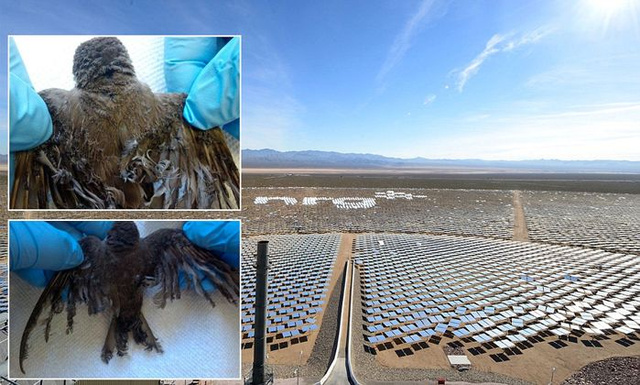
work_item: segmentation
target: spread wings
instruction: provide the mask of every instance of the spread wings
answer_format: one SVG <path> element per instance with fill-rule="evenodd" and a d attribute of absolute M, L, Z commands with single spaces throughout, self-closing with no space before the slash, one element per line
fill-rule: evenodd
<path fill-rule="evenodd" d="M 29 336 L 37 324 L 43 312 L 47 312 L 45 323 L 45 341 L 48 342 L 53 315 L 61 313 L 67 307 L 67 333 L 71 332 L 73 327 L 73 317 L 76 315 L 76 303 L 87 303 L 90 315 L 103 311 L 110 302 L 108 294 L 109 288 L 103 276 L 105 263 L 110 256 L 103 242 L 98 238 L 91 236 L 79 241 L 86 259 L 76 268 L 57 272 L 49 282 L 41 294 L 28 320 L 22 335 L 20 346 L 20 369 L 24 374 L 23 362 L 28 356 L 28 342 Z"/>
<path fill-rule="evenodd" d="M 116 317 L 120 314 L 120 310 L 130 306 L 122 302 L 144 289 L 143 286 L 152 286 L 151 290 L 156 292 L 152 299 L 158 306 L 164 307 L 167 299 L 172 300 L 181 297 L 180 276 L 183 275 L 187 283 L 186 288 L 192 288 L 204 297 L 215 307 L 214 301 L 204 287 L 204 278 L 209 279 L 227 300 L 233 303 L 238 303 L 239 293 L 239 273 L 212 252 L 201 248 L 190 242 L 180 229 L 163 229 L 155 232 L 142 240 L 136 253 L 141 253 L 139 271 L 127 271 L 132 266 L 123 267 L 123 263 L 106 247 L 104 242 L 93 236 L 83 238 L 80 242 L 85 258 L 81 265 L 72 269 L 57 272 L 42 292 L 28 320 L 21 338 L 19 360 L 21 369 L 24 374 L 23 363 L 28 354 L 28 339 L 40 319 L 44 318 L 45 341 L 48 341 L 52 318 L 67 309 L 67 333 L 71 333 L 78 304 L 86 304 L 90 315 L 111 310 Z M 121 282 L 123 274 L 129 276 L 130 284 Z M 126 261 L 135 265 L 137 261 Z M 114 284 L 114 280 L 119 280 L 119 284 Z"/>
<path fill-rule="evenodd" d="M 40 92 L 47 105 L 53 121 L 53 135 L 47 142 L 31 150 L 15 153 L 15 176 L 11 194 L 11 207 L 15 209 L 76 209 L 132 208 L 165 209 L 237 209 L 239 205 L 239 172 L 220 128 L 202 131 L 189 126 L 182 117 L 185 94 L 153 94 L 144 84 L 136 83 L 116 99 L 110 96 L 74 89 L 70 91 L 55 89 Z"/>
<path fill-rule="evenodd" d="M 214 307 L 215 304 L 204 286 L 205 278 L 215 285 L 224 297 L 231 303 L 238 303 L 239 293 L 239 275 L 238 270 L 233 268 L 210 251 L 201 248 L 189 241 L 181 230 L 173 229 L 162 229 L 156 231 L 145 238 L 145 244 L 149 249 L 151 260 L 148 276 L 153 276 L 156 286 L 159 290 L 154 296 L 154 303 L 163 308 L 166 304 L 166 300 L 180 298 L 180 276 L 178 272 L 182 271 L 187 284 L 187 288 L 193 288 L 198 294 L 203 295 Z"/>

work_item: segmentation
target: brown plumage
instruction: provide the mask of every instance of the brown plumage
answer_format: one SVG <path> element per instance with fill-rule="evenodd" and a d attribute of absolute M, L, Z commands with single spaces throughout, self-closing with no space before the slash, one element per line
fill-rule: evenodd
<path fill-rule="evenodd" d="M 53 135 L 47 142 L 31 150 L 15 153 L 15 180 L 11 194 L 11 207 L 15 209 L 70 209 L 81 208 L 92 209 L 115 208 L 136 209 L 140 208 L 161 209 L 235 209 L 239 207 L 239 174 L 220 127 L 202 131 L 190 126 L 181 116 L 186 94 L 154 94 L 148 86 L 138 81 L 126 49 L 117 38 L 99 37 L 79 45 L 74 57 L 73 71 L 76 86 L 73 90 L 50 89 L 39 92 L 49 109 L 53 122 Z"/>
<path fill-rule="evenodd" d="M 147 350 L 163 352 L 141 311 L 145 287 L 154 286 L 156 293 L 153 298 L 155 304 L 163 308 L 166 302 L 180 297 L 179 270 L 183 271 L 190 287 L 203 296 L 215 307 L 214 302 L 208 292 L 203 289 L 201 274 L 215 284 L 222 295 L 232 303 L 237 303 L 239 295 L 239 273 L 216 256 L 213 252 L 200 248 L 189 241 L 180 229 L 160 229 L 141 240 L 136 225 L 132 222 L 115 222 L 104 241 L 91 235 L 79 240 L 85 258 L 82 264 L 75 268 L 58 272 L 45 287 L 31 314 L 21 338 L 19 359 L 21 372 L 25 373 L 23 364 L 27 356 L 29 336 L 43 313 L 48 310 L 45 320 L 45 341 L 49 337 L 51 321 L 55 314 L 67 309 L 67 333 L 72 332 L 77 303 L 87 304 L 89 315 L 108 311 L 113 315 L 101 354 L 102 360 L 107 364 L 112 357 L 115 349 L 118 355 L 126 354 L 129 331 L 133 334 L 134 341 L 145 346 Z"/>

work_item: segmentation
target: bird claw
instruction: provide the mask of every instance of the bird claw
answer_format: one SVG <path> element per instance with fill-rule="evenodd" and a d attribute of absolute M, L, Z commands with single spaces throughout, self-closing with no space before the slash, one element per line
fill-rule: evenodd
<path fill-rule="evenodd" d="M 57 184 L 65 185 L 70 183 L 73 178 L 72 174 L 68 171 L 63 169 L 58 169 L 52 176 L 53 181 Z"/>
<path fill-rule="evenodd" d="M 63 184 L 61 185 L 69 184 L 73 178 L 72 174 L 68 171 L 63 169 L 59 169 L 55 167 L 47 156 L 44 151 L 40 151 L 37 157 L 37 160 L 51 171 L 53 180 L 57 184 Z"/>

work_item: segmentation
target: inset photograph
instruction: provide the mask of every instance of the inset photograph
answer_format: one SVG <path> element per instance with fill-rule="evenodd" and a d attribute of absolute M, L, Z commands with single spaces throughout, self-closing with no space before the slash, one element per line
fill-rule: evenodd
<path fill-rule="evenodd" d="M 239 210 L 240 203 L 240 36 L 165 37 L 161 36 L 14 36 L 9 38 L 10 77 L 9 118 L 10 178 L 9 185 L 10 209 L 68 209 L 144 209 L 157 210 L 178 209 Z"/>
<path fill-rule="evenodd" d="M 7 264 L 7 257 L 6 248 L 2 248 L 0 251 L 0 377 L 7 377 L 8 351 L 8 303 Z M 4 224 L 0 226 L 0 241 L 6 244 L 7 239 L 6 236 L 6 227 Z"/>
<path fill-rule="evenodd" d="M 240 221 L 213 221 L 9 221 L 9 377 L 15 379 L 106 378 L 110 379 L 189 378 L 240 379 L 239 259 L 240 251 Z"/>

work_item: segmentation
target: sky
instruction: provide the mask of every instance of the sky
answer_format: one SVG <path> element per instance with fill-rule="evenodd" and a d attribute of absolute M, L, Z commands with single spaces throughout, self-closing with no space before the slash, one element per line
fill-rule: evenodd
<path fill-rule="evenodd" d="M 2 1 L 0 52 L 7 53 L 6 34 L 226 34 L 242 34 L 242 149 L 315 150 L 376 154 L 405 158 L 518 160 L 523 159 L 605 160 L 640 160 L 640 0 L 508 1 L 476 1 L 402 0 L 297 2 L 293 1 L 122 1 L 106 2 L 64 1 L 60 2 Z M 0 94 L 0 152 L 7 152 L 7 96 Z M 7 89 L 7 60 L 0 60 L 0 87 Z"/>

